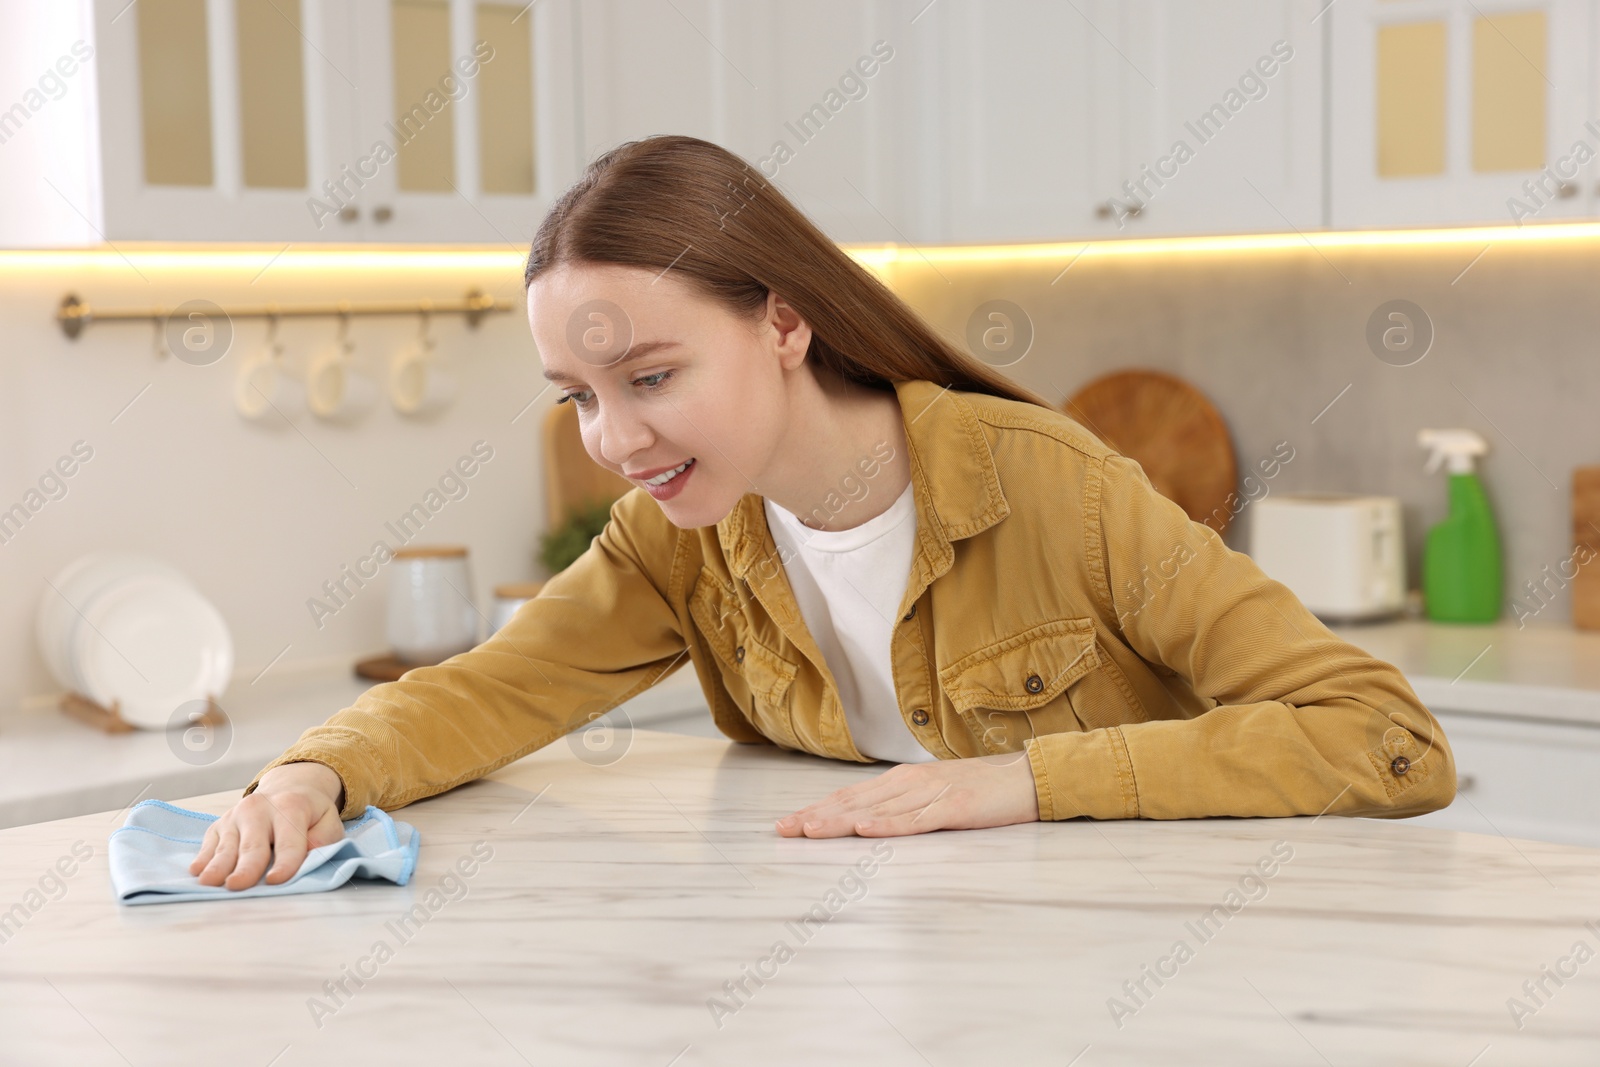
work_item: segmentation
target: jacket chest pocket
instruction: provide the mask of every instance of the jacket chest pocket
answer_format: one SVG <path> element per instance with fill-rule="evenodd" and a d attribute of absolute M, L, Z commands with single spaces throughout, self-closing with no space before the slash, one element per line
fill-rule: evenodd
<path fill-rule="evenodd" d="M 702 572 L 689 602 L 690 613 L 718 660 L 720 672 L 729 695 L 762 734 L 788 747 L 799 749 L 792 723 L 792 686 L 800 665 L 755 636 L 753 625 L 734 590 L 725 586 L 710 572 Z"/>
<path fill-rule="evenodd" d="M 1144 717 L 1128 713 L 1125 683 L 1120 683 L 1120 671 L 1099 646 L 1091 617 L 1059 619 L 1037 625 L 984 647 L 939 670 L 939 679 L 945 695 L 985 750 L 992 753 L 1019 751 L 1029 737 L 1052 733 L 1083 731 Z"/>

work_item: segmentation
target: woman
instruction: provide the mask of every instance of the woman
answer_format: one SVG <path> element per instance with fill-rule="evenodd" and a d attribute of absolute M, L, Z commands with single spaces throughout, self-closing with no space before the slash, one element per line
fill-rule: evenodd
<path fill-rule="evenodd" d="M 1153 489 L 1141 468 L 1046 403 L 945 342 L 736 156 L 697 138 L 665 136 L 622 145 L 595 161 L 541 222 L 526 268 L 530 325 L 548 377 L 575 406 L 588 455 L 634 482 L 590 548 L 481 646 L 372 689 L 271 762 L 210 831 L 192 869 L 204 884 L 249 885 L 283 880 L 370 804 L 393 809 L 484 775 L 570 732 L 691 662 L 719 727 L 732 739 L 894 767 L 777 820 L 782 836 L 895 835 L 1066 818 L 1421 814 L 1453 799 L 1455 771 L 1441 730 L 1397 669 L 1334 637 L 1290 592 Z"/>

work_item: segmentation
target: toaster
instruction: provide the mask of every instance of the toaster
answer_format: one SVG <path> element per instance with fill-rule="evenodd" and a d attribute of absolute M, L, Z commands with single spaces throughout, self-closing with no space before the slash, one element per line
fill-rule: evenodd
<path fill-rule="evenodd" d="M 1394 497 L 1321 492 L 1277 493 L 1253 502 L 1250 556 L 1267 576 L 1287 586 L 1318 619 L 1336 622 L 1371 620 L 1399 614 L 1405 603 L 1404 548 L 1400 502 Z"/>

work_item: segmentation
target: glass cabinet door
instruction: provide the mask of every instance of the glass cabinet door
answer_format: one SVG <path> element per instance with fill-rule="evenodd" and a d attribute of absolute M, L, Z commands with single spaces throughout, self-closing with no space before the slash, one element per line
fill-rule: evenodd
<path fill-rule="evenodd" d="M 1515 225 L 1587 217 L 1596 209 L 1591 162 L 1600 152 L 1600 131 L 1588 114 L 1589 85 L 1596 59 L 1586 50 L 1595 8 L 1586 0 L 1502 0 L 1491 7 L 1466 0 L 1348 0 L 1327 13 L 1333 27 L 1331 83 L 1332 206 L 1334 227 L 1478 223 Z"/>
<path fill-rule="evenodd" d="M 237 241 L 351 240 L 349 226 L 316 210 L 320 187 L 333 171 L 330 135 L 348 123 L 339 116 L 354 106 L 354 84 L 329 26 L 341 5 L 320 0 L 94 0 L 104 238 Z"/>
<path fill-rule="evenodd" d="M 368 239 L 387 241 L 464 241 L 527 245 L 550 195 L 575 177 L 570 147 L 541 159 L 538 148 L 558 133 L 569 146 L 576 102 L 571 86 L 574 5 L 568 0 L 533 4 L 480 0 L 360 0 L 355 6 L 359 34 L 355 42 L 361 88 L 354 148 L 362 185 L 356 199 Z"/>
<path fill-rule="evenodd" d="M 166 240 L 475 242 L 527 245 L 549 198 L 577 176 L 576 0 L 221 0 L 91 0 L 98 87 L 96 120 L 102 203 L 75 205 L 100 238 Z"/>

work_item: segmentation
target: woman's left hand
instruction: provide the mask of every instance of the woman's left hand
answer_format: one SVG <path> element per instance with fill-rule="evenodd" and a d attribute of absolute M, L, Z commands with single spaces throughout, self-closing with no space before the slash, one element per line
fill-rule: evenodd
<path fill-rule="evenodd" d="M 775 822 L 780 836 L 817 838 L 845 836 L 882 837 L 909 835 L 942 829 L 977 829 L 1039 820 L 1036 788 L 1030 764 L 1025 751 L 980 757 L 896 765 L 876 777 L 835 791 L 829 796 Z"/>

